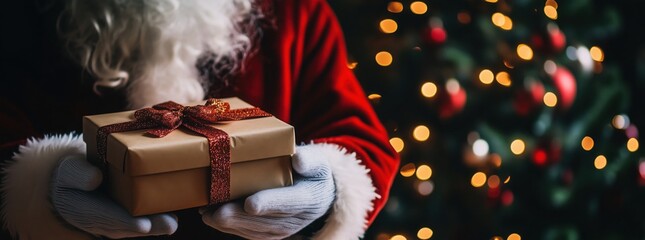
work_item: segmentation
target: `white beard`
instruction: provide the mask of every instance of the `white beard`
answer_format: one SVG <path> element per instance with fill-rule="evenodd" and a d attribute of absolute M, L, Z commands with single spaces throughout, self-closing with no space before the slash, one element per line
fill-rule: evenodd
<path fill-rule="evenodd" d="M 251 14 L 253 0 L 122 0 L 97 1 L 75 0 L 67 3 L 66 11 L 61 20 L 68 29 L 62 29 L 61 33 L 68 41 L 70 49 L 84 67 L 96 78 L 95 87 L 116 87 L 127 86 L 127 96 L 130 108 L 139 108 L 170 100 L 183 103 L 203 100 L 205 93 L 195 65 L 198 57 L 206 52 L 214 53 L 216 62 L 224 58 L 237 59 L 239 54 L 246 54 L 251 47 L 251 38 L 242 31 L 239 25 Z M 233 62 L 237 65 L 242 62 Z"/>

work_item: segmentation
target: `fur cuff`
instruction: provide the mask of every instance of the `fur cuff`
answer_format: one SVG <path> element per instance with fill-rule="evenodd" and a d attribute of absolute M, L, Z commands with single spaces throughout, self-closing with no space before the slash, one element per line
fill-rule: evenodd
<path fill-rule="evenodd" d="M 86 149 L 82 137 L 71 134 L 46 136 L 42 139 L 29 139 L 26 145 L 20 146 L 19 152 L 14 155 L 13 159 L 3 170 L 4 179 L 2 179 L 0 190 L 4 201 L 0 209 L 0 213 L 6 228 L 12 236 L 21 239 L 90 239 L 92 236 L 74 229 L 56 216 L 49 199 L 50 179 L 52 171 L 63 156 L 78 154 L 85 154 Z"/>
<path fill-rule="evenodd" d="M 376 192 L 376 188 L 373 186 L 369 171 L 357 158 L 355 153 L 349 153 L 346 149 L 334 144 L 319 143 L 321 144 L 314 144 L 307 150 L 315 151 L 319 154 L 325 156 L 329 159 L 336 188 L 336 198 L 333 204 L 331 212 L 322 229 L 314 235 L 314 239 L 357 239 L 362 237 L 367 226 L 367 213 L 373 210 L 373 200 L 380 197 Z"/>

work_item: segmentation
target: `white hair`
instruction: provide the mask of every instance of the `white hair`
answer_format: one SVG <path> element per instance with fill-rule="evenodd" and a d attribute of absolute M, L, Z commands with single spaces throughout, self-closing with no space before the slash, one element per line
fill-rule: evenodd
<path fill-rule="evenodd" d="M 185 103 L 202 100 L 206 94 L 196 66 L 198 58 L 207 52 L 211 61 L 235 65 L 228 68 L 237 68 L 243 58 L 251 49 L 252 37 L 239 25 L 246 21 L 253 12 L 252 0 L 107 0 L 101 1 L 69 0 L 60 21 L 60 32 L 67 41 L 69 50 L 82 66 L 96 78 L 94 85 L 97 93 L 101 87 L 114 88 L 126 86 L 129 108 L 138 108 L 169 100 Z"/>

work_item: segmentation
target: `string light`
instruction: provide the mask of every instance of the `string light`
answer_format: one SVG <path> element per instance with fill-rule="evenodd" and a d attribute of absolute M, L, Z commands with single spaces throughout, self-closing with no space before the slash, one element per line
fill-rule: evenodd
<path fill-rule="evenodd" d="M 504 181 L 503 183 L 506 184 L 509 182 L 510 182 L 511 178 L 511 176 L 508 176 Z"/>
<path fill-rule="evenodd" d="M 594 146 L 594 140 L 590 136 L 586 136 L 582 139 L 581 144 L 582 148 L 586 151 L 590 151 Z"/>
<path fill-rule="evenodd" d="M 427 227 L 424 227 L 420 229 L 419 230 L 417 233 L 417 237 L 422 240 L 426 240 L 431 238 L 433 235 L 433 230 Z"/>
<path fill-rule="evenodd" d="M 500 71 L 496 76 L 495 78 L 498 83 L 503 86 L 507 87 L 511 86 L 512 82 L 511 81 L 510 76 L 507 72 L 503 71 Z"/>
<path fill-rule="evenodd" d="M 521 236 L 520 235 L 516 233 L 514 233 L 510 234 L 507 238 L 507 240 L 521 240 Z"/>
<path fill-rule="evenodd" d="M 503 30 L 507 30 L 507 31 L 512 29 L 513 27 L 513 23 L 510 17 L 506 16 L 504 16 L 504 22 L 502 26 L 499 27 L 503 29 Z"/>
<path fill-rule="evenodd" d="M 395 235 L 391 237 L 390 240 L 407 240 L 407 238 L 405 236 L 401 235 Z"/>
<path fill-rule="evenodd" d="M 416 167 L 414 163 L 408 163 L 401 167 L 400 174 L 404 177 L 410 177 L 414 175 L 416 170 Z"/>
<path fill-rule="evenodd" d="M 352 70 L 356 68 L 358 64 L 357 62 L 350 62 L 352 63 L 347 63 L 347 67 L 350 69 L 352 69 Z"/>
<path fill-rule="evenodd" d="M 421 87 L 421 92 L 423 96 L 427 98 L 431 98 L 435 96 L 437 92 L 438 89 L 436 85 L 432 82 L 425 82 Z"/>
<path fill-rule="evenodd" d="M 550 60 L 546 60 L 544 64 L 544 69 L 546 73 L 551 75 L 554 74 L 557 69 L 557 66 L 554 61 Z"/>
<path fill-rule="evenodd" d="M 605 156 L 603 155 L 599 155 L 595 158 L 594 163 L 594 167 L 599 170 L 603 169 L 605 168 L 607 164 L 607 160 Z"/>
<path fill-rule="evenodd" d="M 499 236 L 495 236 L 490 239 L 492 240 L 503 240 L 503 238 Z"/>
<path fill-rule="evenodd" d="M 612 121 L 612 125 L 617 129 L 625 129 L 629 126 L 630 122 L 630 121 L 627 115 L 617 115 L 613 117 Z"/>
<path fill-rule="evenodd" d="M 423 125 L 418 125 L 420 126 L 415 127 L 413 131 L 413 137 L 418 141 L 427 141 L 430 135 L 430 131 L 428 127 Z"/>
<path fill-rule="evenodd" d="M 557 100 L 558 102 L 557 96 L 552 92 L 546 92 L 543 97 L 543 101 L 546 106 L 551 107 L 555 107 L 557 104 Z"/>
<path fill-rule="evenodd" d="M 533 51 L 528 45 L 524 44 L 519 44 L 516 49 L 516 51 L 519 57 L 524 60 L 531 60 L 533 57 Z"/>
<path fill-rule="evenodd" d="M 627 147 L 628 151 L 633 152 L 637 151 L 639 147 L 639 143 L 637 139 L 635 138 L 630 138 L 627 143 Z"/>
<path fill-rule="evenodd" d="M 395 150 L 397 152 L 401 152 L 404 148 L 404 142 L 401 138 L 395 137 L 389 140 L 390 143 Z"/>
<path fill-rule="evenodd" d="M 486 84 L 490 84 L 492 83 L 494 79 L 494 75 L 492 71 L 488 69 L 483 69 L 479 74 L 479 79 L 482 83 Z"/>
<path fill-rule="evenodd" d="M 382 51 L 376 54 L 375 59 L 378 65 L 383 66 L 389 66 L 392 62 L 392 56 L 389 52 L 385 51 Z"/>
<path fill-rule="evenodd" d="M 385 19 L 381 21 L 380 21 L 379 25 L 381 31 L 388 34 L 390 33 L 394 33 L 398 28 L 398 24 L 394 20 L 390 19 Z"/>
<path fill-rule="evenodd" d="M 429 180 L 432 175 L 432 169 L 427 165 L 420 165 L 417 169 L 416 171 L 416 175 L 419 180 Z"/>
<path fill-rule="evenodd" d="M 495 3 L 499 0 L 484 0 L 487 2 L 491 3 Z"/>
<path fill-rule="evenodd" d="M 476 156 L 481 157 L 483 157 L 487 155 L 489 151 L 489 145 L 485 140 L 481 139 L 477 139 L 473 144 L 473 152 Z"/>
<path fill-rule="evenodd" d="M 373 93 L 375 94 L 369 94 L 368 97 L 369 100 L 378 100 L 382 98 L 383 97 L 379 94 Z"/>
<path fill-rule="evenodd" d="M 516 155 L 521 155 L 525 150 L 525 144 L 523 140 L 519 139 L 516 139 L 512 141 L 510 147 L 512 153 Z"/>
<path fill-rule="evenodd" d="M 482 187 L 486 182 L 487 177 L 485 173 L 482 172 L 478 172 L 474 174 L 471 179 L 471 185 L 474 187 Z"/>
<path fill-rule="evenodd" d="M 604 59 L 604 54 L 602 50 L 598 47 L 597 46 L 593 46 L 589 51 L 590 51 L 591 58 L 595 61 L 600 62 L 602 62 Z"/>
<path fill-rule="evenodd" d="M 494 25 L 498 27 L 502 27 L 504 25 L 506 18 L 505 20 L 505 15 L 499 12 L 495 12 L 491 17 L 491 20 Z"/>
<path fill-rule="evenodd" d="M 388 4 L 387 9 L 388 11 L 394 13 L 398 13 L 402 12 L 403 8 L 403 4 L 401 2 L 395 1 L 393 1 Z"/>
<path fill-rule="evenodd" d="M 415 1 L 410 4 L 410 8 L 413 13 L 416 14 L 421 15 L 426 13 L 427 11 L 427 7 L 426 3 L 419 1 Z"/>
<path fill-rule="evenodd" d="M 556 20 L 558 17 L 557 9 L 555 7 L 548 5 L 544 7 L 544 14 L 549 18 L 553 20 Z"/>

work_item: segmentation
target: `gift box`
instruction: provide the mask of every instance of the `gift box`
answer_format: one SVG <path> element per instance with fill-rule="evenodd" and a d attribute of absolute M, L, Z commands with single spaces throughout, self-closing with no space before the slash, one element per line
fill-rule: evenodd
<path fill-rule="evenodd" d="M 225 151 L 215 154 L 210 151 L 219 151 L 219 148 L 210 149 L 211 140 L 203 135 L 191 130 L 191 127 L 181 126 L 162 137 L 150 136 L 151 129 L 147 128 L 109 133 L 104 144 L 106 149 L 101 152 L 101 140 L 99 130 L 126 122 L 133 122 L 135 111 L 122 112 L 89 116 L 85 116 L 83 120 L 84 141 L 87 145 L 88 160 L 102 167 L 106 171 L 105 188 L 111 196 L 134 216 L 138 216 L 172 211 L 213 204 L 213 195 L 225 191 L 226 199 L 235 199 L 266 189 L 292 185 L 291 156 L 295 151 L 295 136 L 293 127 L 272 116 L 230 121 L 219 121 L 207 126 L 222 130 L 228 135 L 230 163 L 214 163 L 214 158 L 227 157 Z M 253 107 L 237 98 L 229 98 L 222 101 L 229 103 L 232 110 Z M 229 179 L 225 189 L 213 189 L 213 182 L 225 181 Z M 223 177 L 213 172 L 223 171 L 227 175 Z M 172 115 L 178 115 L 175 111 L 161 116 Z"/>

